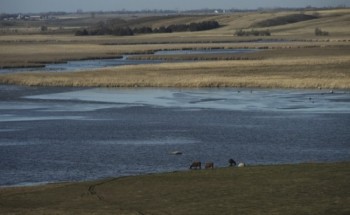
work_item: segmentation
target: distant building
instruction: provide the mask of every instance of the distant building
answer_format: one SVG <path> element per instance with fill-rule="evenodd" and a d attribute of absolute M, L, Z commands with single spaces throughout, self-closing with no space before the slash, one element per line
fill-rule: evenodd
<path fill-rule="evenodd" d="M 29 16 L 29 20 L 36 21 L 41 19 L 41 16 Z"/>
<path fill-rule="evenodd" d="M 225 14 L 226 12 L 226 10 L 224 9 L 220 10 L 222 9 L 218 10 L 215 10 L 214 13 L 217 14 L 221 14 L 219 13 Z"/>

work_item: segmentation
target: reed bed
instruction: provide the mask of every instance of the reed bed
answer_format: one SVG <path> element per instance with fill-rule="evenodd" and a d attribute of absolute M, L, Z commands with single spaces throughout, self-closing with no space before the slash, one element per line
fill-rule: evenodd
<path fill-rule="evenodd" d="M 183 63 L 166 63 L 160 64 L 128 66 L 100 69 L 92 71 L 65 73 L 32 73 L 0 75 L 0 83 L 5 84 L 12 84 L 34 86 L 99 87 L 251 87 L 274 88 L 329 88 L 350 89 L 350 56 L 335 57 L 293 58 L 291 59 L 287 58 L 260 60 L 222 61 L 189 62 Z"/>
<path fill-rule="evenodd" d="M 72 34 L 70 35 L 49 34 L 43 35 L 0 35 L 0 68 L 12 67 L 42 66 L 46 63 L 52 63 L 91 58 L 102 58 L 134 53 L 147 53 L 157 50 L 188 49 L 196 49 L 222 47 L 227 48 L 246 48 L 269 49 L 284 49 L 320 47 L 329 47 L 336 46 L 340 47 L 349 46 L 350 38 L 349 32 L 345 26 L 349 26 L 349 9 L 342 10 L 319 11 L 320 17 L 319 19 L 287 25 L 277 26 L 270 28 L 272 35 L 271 37 L 240 37 L 232 36 L 237 29 L 245 29 L 249 30 L 256 20 L 261 20 L 268 19 L 272 17 L 283 16 L 295 13 L 296 12 L 245 13 L 241 13 L 211 17 L 219 21 L 224 27 L 215 30 L 199 32 L 184 32 L 168 34 L 148 34 L 124 37 L 108 36 L 99 36 L 77 37 Z M 324 37 L 317 37 L 313 34 L 316 26 L 330 32 L 330 36 Z M 157 25 L 163 21 L 161 17 L 153 25 Z M 193 16 L 191 19 L 207 19 Z"/>
<path fill-rule="evenodd" d="M 286 50 L 298 49 L 301 54 L 305 50 L 316 48 L 320 48 L 337 47 L 341 53 L 343 49 L 349 51 L 350 44 L 346 41 L 335 41 L 331 42 L 317 41 L 294 41 L 296 42 L 264 43 L 263 42 L 257 43 L 248 42 L 242 43 L 231 43 L 227 42 L 221 43 L 206 43 L 156 44 L 113 45 L 111 45 L 71 43 L 60 42 L 59 44 L 51 44 L 41 43 L 37 44 L 33 42 L 25 43 L 16 43 L 12 44 L 10 43 L 0 44 L 0 49 L 5 51 L 0 52 L 0 68 L 17 67 L 42 66 L 47 63 L 56 63 L 65 62 L 69 60 L 76 60 L 96 58 L 117 57 L 126 54 L 143 54 L 151 53 L 158 50 L 204 49 L 213 49 L 217 48 L 234 49 Z M 241 59 L 236 55 L 227 59 Z M 237 55 L 239 56 L 243 56 L 246 60 L 248 55 Z M 249 59 L 262 58 L 260 57 L 253 57 Z M 150 58 L 154 58 L 154 56 L 147 56 Z"/>

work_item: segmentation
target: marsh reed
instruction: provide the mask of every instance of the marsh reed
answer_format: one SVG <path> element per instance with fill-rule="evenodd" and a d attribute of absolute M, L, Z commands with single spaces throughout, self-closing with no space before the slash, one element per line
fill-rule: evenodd
<path fill-rule="evenodd" d="M 34 86 L 90 87 L 250 87 L 273 88 L 329 88 L 350 89 L 350 56 L 339 56 L 337 57 L 321 57 L 297 58 L 289 59 L 287 58 L 260 60 L 220 61 L 191 62 L 179 63 L 169 63 L 145 65 L 137 65 L 107 68 L 81 72 L 43 73 L 45 72 L 0 75 L 0 83 L 5 84 L 12 84 Z"/>

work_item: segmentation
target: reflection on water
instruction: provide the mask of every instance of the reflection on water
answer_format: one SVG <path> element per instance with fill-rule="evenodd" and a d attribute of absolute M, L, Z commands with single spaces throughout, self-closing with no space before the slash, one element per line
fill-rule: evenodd
<path fill-rule="evenodd" d="M 326 91 L 302 90 L 182 89 L 119 89 L 35 88 L 11 86 L 0 86 L 0 186 L 63 181 L 80 181 L 108 177 L 168 171 L 187 170 L 192 160 L 214 161 L 217 166 L 226 166 L 229 158 L 252 164 L 265 164 L 346 161 L 350 161 L 350 134 L 348 130 L 350 123 L 350 91 L 336 91 L 332 93 Z M 183 155 L 172 155 L 173 151 L 182 151 Z"/>

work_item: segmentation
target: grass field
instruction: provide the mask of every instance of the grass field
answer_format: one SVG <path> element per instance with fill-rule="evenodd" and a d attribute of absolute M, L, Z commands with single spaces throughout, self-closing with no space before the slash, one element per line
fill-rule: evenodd
<path fill-rule="evenodd" d="M 349 89 L 349 75 L 350 33 L 346 28 L 350 23 L 350 9 L 340 9 L 336 10 L 304 11 L 306 15 L 318 16 L 317 18 L 284 25 L 275 25 L 255 29 L 260 30 L 270 29 L 272 37 L 240 37 L 234 36 L 234 32 L 239 29 L 250 30 L 257 22 L 265 20 L 277 20 L 292 16 L 301 12 L 295 11 L 271 11 L 199 16 L 192 15 L 145 17 L 131 18 L 124 22 L 132 25 L 142 25 L 156 27 L 163 25 L 179 24 L 209 20 L 217 20 L 223 27 L 214 30 L 195 32 L 186 32 L 166 34 L 146 34 L 122 37 L 112 36 L 92 36 L 78 37 L 71 34 L 57 34 L 50 32 L 43 34 L 26 34 L 4 35 L 0 36 L 0 67 L 13 67 L 42 66 L 47 63 L 63 62 L 70 60 L 117 57 L 125 54 L 142 53 L 149 53 L 158 50 L 218 48 L 253 48 L 264 50 L 255 53 L 236 55 L 206 56 L 195 55 L 191 56 L 156 56 L 148 55 L 141 57 L 145 59 L 184 60 L 199 60 L 204 62 L 193 62 L 145 66 L 131 66 L 75 73 L 53 74 L 40 73 L 0 75 L 0 83 L 47 86 L 84 86 L 129 87 L 137 86 L 152 87 L 276 87 L 299 88 L 336 88 Z M 322 37 L 313 35 L 316 27 L 331 33 Z"/>
<path fill-rule="evenodd" d="M 269 215 L 277 214 L 290 215 L 303 214 L 314 215 L 344 215 L 350 213 L 350 187 L 349 183 L 350 177 L 350 163 L 338 163 L 336 164 L 306 164 L 263 166 L 251 166 L 243 168 L 222 168 L 211 170 L 198 170 L 172 173 L 154 174 L 141 176 L 110 179 L 100 181 L 49 185 L 32 187 L 0 188 L 0 214 L 108 214 L 154 214 L 173 214 L 210 215 L 214 214 Z"/>
<path fill-rule="evenodd" d="M 143 65 L 129 66 L 101 69 L 93 71 L 68 73 L 35 73 L 0 75 L 0 83 L 36 86 L 112 87 L 253 87 L 276 88 L 327 88 L 350 89 L 350 55 L 344 55 L 340 52 L 333 55 L 334 50 L 330 49 L 328 54 L 325 52 L 311 56 L 306 52 L 303 53 L 309 57 L 304 57 L 303 54 L 291 58 L 288 54 L 284 58 L 282 50 L 275 50 L 269 51 L 274 53 L 265 54 L 266 59 L 258 60 L 212 61 L 205 61 L 178 63 L 168 63 L 152 65 Z M 316 49 L 309 52 L 320 52 Z"/>
<path fill-rule="evenodd" d="M 189 15 L 171 16 L 141 17 L 128 21 L 131 26 L 138 25 L 157 27 L 163 25 L 180 24 L 210 20 L 217 20 L 223 27 L 214 30 L 195 32 L 186 32 L 166 34 L 144 34 L 133 36 L 118 37 L 116 36 L 96 36 L 80 37 L 74 36 L 74 31 L 69 34 L 56 34 L 55 32 L 42 34 L 22 34 L 0 35 L 0 67 L 7 67 L 37 65 L 46 62 L 58 62 L 70 59 L 79 59 L 95 57 L 108 57 L 126 53 L 143 52 L 152 50 L 192 48 L 207 48 L 221 46 L 234 48 L 237 47 L 264 47 L 273 48 L 278 47 L 282 48 L 295 47 L 320 46 L 320 47 L 331 46 L 340 46 L 349 45 L 350 41 L 350 33 L 345 26 L 349 25 L 350 9 L 344 9 L 342 10 L 315 11 L 305 12 L 312 14 L 317 13 L 319 18 L 286 25 L 272 26 L 268 29 L 272 32 L 272 37 L 239 37 L 233 36 L 237 29 L 250 29 L 252 25 L 256 22 L 278 17 L 283 17 L 301 12 L 295 11 L 283 12 L 261 12 L 239 13 L 218 15 L 198 16 Z M 331 33 L 326 37 L 315 37 L 314 29 L 318 27 Z M 260 42 L 256 43 L 240 43 L 245 41 L 249 41 L 266 40 L 280 40 L 280 43 L 265 44 Z M 82 27 L 86 25 L 86 21 L 82 18 L 81 23 Z M 76 20 L 73 20 L 75 24 L 79 26 Z M 257 30 L 262 30 L 267 28 L 257 28 Z M 105 44 L 115 44 L 113 45 L 103 45 Z"/>

